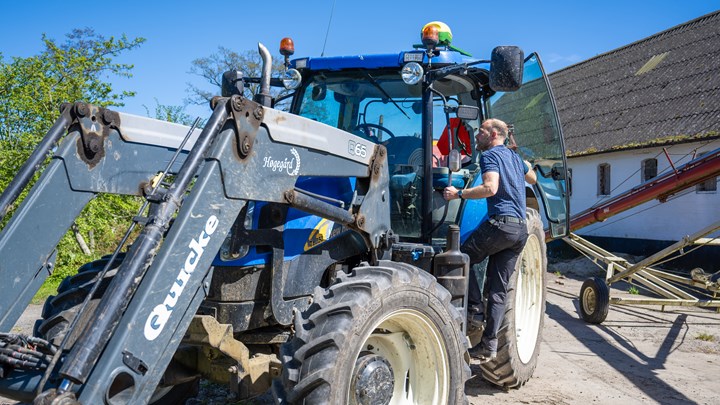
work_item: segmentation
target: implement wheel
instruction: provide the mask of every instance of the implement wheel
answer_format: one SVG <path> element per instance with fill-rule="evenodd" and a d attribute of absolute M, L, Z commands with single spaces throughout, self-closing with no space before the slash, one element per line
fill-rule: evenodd
<path fill-rule="evenodd" d="M 585 280 L 581 288 L 579 300 L 580 300 L 580 312 L 582 317 L 585 322 L 593 324 L 600 324 L 606 319 L 609 309 L 609 288 L 604 279 L 596 277 Z"/>
<path fill-rule="evenodd" d="M 496 360 L 480 365 L 483 377 L 488 381 L 504 388 L 516 388 L 525 384 L 532 376 L 537 365 L 544 321 L 546 288 L 546 269 L 547 265 L 543 226 L 538 211 L 528 208 L 526 216 L 529 236 L 522 252 L 516 263 L 515 270 L 508 283 L 507 303 L 503 322 L 498 333 L 498 350 Z"/>
<path fill-rule="evenodd" d="M 294 329 L 296 334 L 281 350 L 283 366 L 282 381 L 275 381 L 273 391 L 278 402 L 296 404 L 421 404 L 433 405 L 466 403 L 464 385 L 471 372 L 465 358 L 467 342 L 461 328 L 462 317 L 450 302 L 450 294 L 427 273 L 407 264 L 382 261 L 378 267 L 364 265 L 355 269 L 349 274 L 340 273 L 338 282 L 326 289 L 316 289 L 313 304 L 302 314 L 296 315 Z"/>

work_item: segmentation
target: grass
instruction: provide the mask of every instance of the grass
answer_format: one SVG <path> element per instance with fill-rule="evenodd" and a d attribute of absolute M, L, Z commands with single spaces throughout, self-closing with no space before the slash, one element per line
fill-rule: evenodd
<path fill-rule="evenodd" d="M 57 294 L 57 289 L 59 285 L 62 280 L 58 280 L 52 279 L 54 280 L 47 280 L 40 288 L 36 293 L 31 302 L 33 304 L 42 304 L 46 300 L 48 296 Z"/>
<path fill-rule="evenodd" d="M 709 342 L 714 342 L 716 341 L 716 337 L 714 335 L 705 333 L 701 333 L 697 335 L 696 338 L 698 340 Z"/>
<path fill-rule="evenodd" d="M 634 286 L 630 286 L 627 292 L 630 294 L 635 295 L 639 295 L 639 290 Z"/>

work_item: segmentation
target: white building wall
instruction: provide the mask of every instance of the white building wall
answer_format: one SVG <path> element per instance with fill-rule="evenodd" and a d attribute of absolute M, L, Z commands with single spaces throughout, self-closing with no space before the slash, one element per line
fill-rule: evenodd
<path fill-rule="evenodd" d="M 684 236 L 698 231 L 712 223 L 720 220 L 720 192 L 698 192 L 694 186 L 679 193 L 664 203 L 654 200 L 609 218 L 605 222 L 596 223 L 576 231 L 579 235 L 592 236 L 669 241 L 679 241 Z M 572 170 L 572 182 L 571 211 L 573 215 L 641 184 L 641 162 L 646 159 L 656 158 L 658 162 L 658 175 L 672 169 L 661 147 L 609 153 L 569 159 L 568 165 Z M 704 142 L 678 145 L 666 147 L 676 167 L 690 161 L 695 148 L 700 153 L 714 150 L 720 147 L 720 140 L 716 140 L 711 143 Z M 612 192 L 610 196 L 598 196 L 598 164 L 607 163 L 611 165 L 611 186 Z"/>

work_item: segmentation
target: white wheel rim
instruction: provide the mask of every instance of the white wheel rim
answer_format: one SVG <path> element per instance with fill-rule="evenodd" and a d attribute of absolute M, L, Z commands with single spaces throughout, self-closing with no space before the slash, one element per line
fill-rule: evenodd
<path fill-rule="evenodd" d="M 521 361 L 526 364 L 533 358 L 539 332 L 540 322 L 543 315 L 543 274 L 541 242 L 536 235 L 530 234 L 519 259 L 520 266 L 518 270 L 515 300 L 515 331 L 518 355 Z"/>
<path fill-rule="evenodd" d="M 389 403 L 394 405 L 417 404 L 447 404 L 450 390 L 450 366 L 446 348 L 440 331 L 427 316 L 415 310 L 403 309 L 388 314 L 373 328 L 373 332 L 361 347 L 360 351 L 370 351 L 381 356 L 390 363 L 393 371 L 394 385 L 392 398 Z M 348 403 L 353 403 L 354 393 L 348 392 Z M 352 375 L 357 374 L 354 369 Z"/>

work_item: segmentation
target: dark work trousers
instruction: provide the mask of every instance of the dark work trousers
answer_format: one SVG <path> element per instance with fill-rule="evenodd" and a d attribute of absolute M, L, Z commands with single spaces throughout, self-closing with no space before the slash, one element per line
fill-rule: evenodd
<path fill-rule="evenodd" d="M 489 256 L 486 275 L 485 289 L 488 293 L 487 309 L 485 313 L 486 325 L 483 335 L 482 344 L 491 351 L 497 351 L 497 335 L 504 316 L 509 279 L 514 271 L 517 260 L 522 251 L 528 236 L 526 223 L 516 223 L 497 220 L 491 218 L 476 229 L 461 247 L 461 251 L 469 255 L 471 266 L 482 261 Z M 471 274 L 468 294 L 469 307 L 482 308 L 482 294 L 475 275 Z"/>

